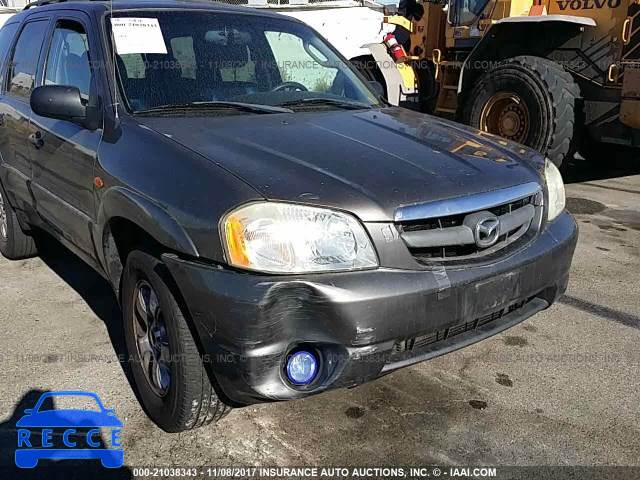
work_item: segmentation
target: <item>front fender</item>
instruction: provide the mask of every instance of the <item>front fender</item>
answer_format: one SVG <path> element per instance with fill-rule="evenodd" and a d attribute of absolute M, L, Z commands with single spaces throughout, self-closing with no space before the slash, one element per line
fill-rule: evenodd
<path fill-rule="evenodd" d="M 199 257 L 200 255 L 194 243 L 185 230 L 169 212 L 156 203 L 141 195 L 123 187 L 113 187 L 106 192 L 102 198 L 98 212 L 96 242 L 103 242 L 106 228 L 110 219 L 117 217 L 129 220 L 144 230 L 158 242 L 171 250 L 194 257 Z M 101 264 L 106 267 L 104 245 L 96 245 Z"/>

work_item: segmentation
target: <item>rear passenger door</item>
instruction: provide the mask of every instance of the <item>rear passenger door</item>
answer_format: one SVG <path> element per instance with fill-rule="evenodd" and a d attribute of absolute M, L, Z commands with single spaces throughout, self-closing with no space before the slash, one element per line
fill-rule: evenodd
<path fill-rule="evenodd" d="M 92 228 L 95 217 L 95 205 L 93 191 L 93 172 L 103 128 L 91 131 L 74 122 L 42 117 L 32 113 L 32 128 L 30 150 L 33 172 L 33 193 L 39 215 L 61 236 L 85 252 L 93 255 Z M 40 84 L 47 85 L 66 85 L 78 87 L 84 102 L 88 104 L 90 96 L 97 96 L 98 78 L 94 79 L 91 63 L 95 54 L 95 38 L 91 37 L 90 18 L 78 12 L 71 14 L 62 12 L 55 17 L 50 39 L 45 48 L 43 69 Z"/>
<path fill-rule="evenodd" d="M 19 210 L 33 211 L 32 200 L 28 186 L 32 174 L 29 153 L 29 124 L 30 112 L 29 99 L 36 82 L 36 74 L 41 50 L 49 24 L 49 19 L 28 20 L 21 25 L 13 24 L 14 32 L 19 29 L 18 40 L 12 43 L 13 37 L 7 40 L 10 44 L 9 53 L 6 57 L 8 64 L 2 70 L 0 100 L 0 178 L 14 206 Z M 8 25 L 3 28 L 3 37 L 7 28 L 13 25 Z"/>

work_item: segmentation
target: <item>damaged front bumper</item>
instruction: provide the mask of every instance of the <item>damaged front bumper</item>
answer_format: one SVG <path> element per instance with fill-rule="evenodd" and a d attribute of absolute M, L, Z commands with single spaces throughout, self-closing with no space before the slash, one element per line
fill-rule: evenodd
<path fill-rule="evenodd" d="M 241 405 L 267 401 L 296 399 L 330 389 L 358 385 L 390 371 L 458 349 L 493 335 L 522 321 L 553 303 L 566 290 L 570 266 L 577 240 L 577 227 L 569 213 L 563 213 L 546 227 L 535 239 L 516 253 L 489 265 L 435 269 L 419 271 L 382 268 L 369 271 L 281 276 L 241 273 L 181 259 L 173 255 L 164 255 L 163 259 L 180 289 L 190 312 L 205 361 L 228 400 Z M 321 358 L 318 377 L 311 385 L 296 386 L 289 383 L 284 372 L 287 353 L 302 347 L 315 350 Z"/>

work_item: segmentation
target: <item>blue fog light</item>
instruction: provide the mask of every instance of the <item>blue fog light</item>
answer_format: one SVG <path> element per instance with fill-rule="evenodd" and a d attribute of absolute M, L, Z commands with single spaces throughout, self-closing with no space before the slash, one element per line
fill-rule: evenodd
<path fill-rule="evenodd" d="M 292 355 L 291 355 L 287 363 L 287 376 L 292 383 L 296 385 L 307 385 L 316 377 L 317 371 L 317 360 L 314 355 L 306 351 L 299 351 Z"/>

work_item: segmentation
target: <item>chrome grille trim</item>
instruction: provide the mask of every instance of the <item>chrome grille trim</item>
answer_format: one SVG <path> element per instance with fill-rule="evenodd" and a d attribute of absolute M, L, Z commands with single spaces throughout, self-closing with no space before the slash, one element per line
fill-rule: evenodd
<path fill-rule="evenodd" d="M 409 205 L 396 209 L 394 216 L 394 222 L 405 222 L 457 215 L 484 210 L 535 195 L 542 190 L 542 186 L 535 181 L 515 186 L 472 195 L 441 200 L 421 204 Z"/>
<path fill-rule="evenodd" d="M 476 243 L 473 231 L 473 225 L 468 225 L 466 221 L 462 226 L 433 230 L 422 230 L 405 232 L 401 233 L 401 237 L 410 248 L 417 248 L 440 247 L 459 245 L 471 245 Z M 535 215 L 535 208 L 532 204 L 528 204 L 515 211 L 499 216 L 500 226 L 499 236 L 505 235 L 523 226 L 529 226 Z M 490 215 L 490 211 L 485 213 Z"/>
<path fill-rule="evenodd" d="M 542 185 L 533 182 L 513 187 L 460 198 L 444 200 L 420 205 L 420 211 L 428 217 L 407 219 L 395 223 L 397 231 L 414 259 L 422 265 L 432 265 L 436 262 L 447 262 L 450 266 L 470 262 L 481 262 L 502 255 L 501 250 L 507 254 L 515 248 L 535 237 L 541 226 L 544 212 L 544 191 Z M 436 217 L 431 216 L 445 211 L 447 215 Z M 490 224 L 498 227 L 491 230 Z M 461 211 L 464 206 L 470 209 Z M 492 235 L 488 241 L 486 235 Z M 419 210 L 412 210 L 414 215 Z"/>

